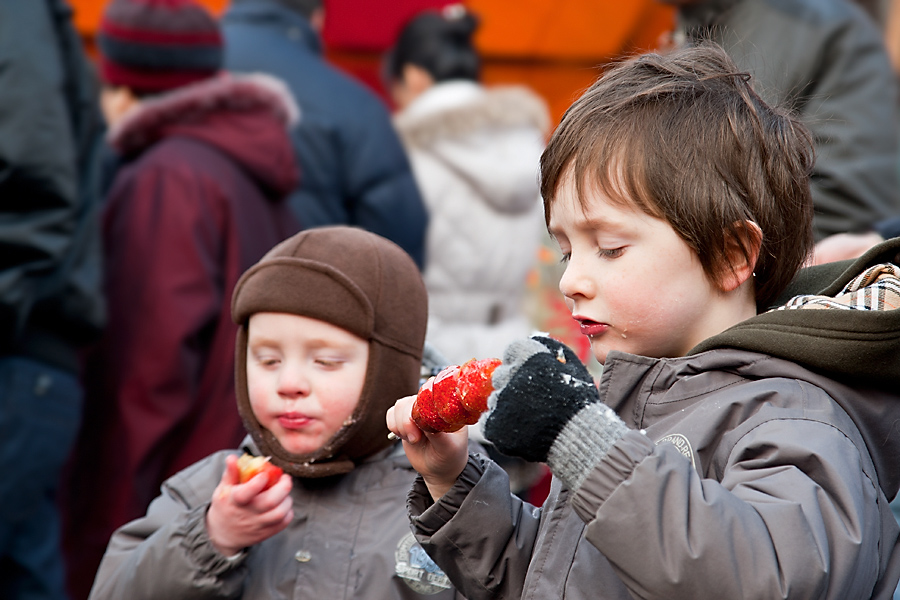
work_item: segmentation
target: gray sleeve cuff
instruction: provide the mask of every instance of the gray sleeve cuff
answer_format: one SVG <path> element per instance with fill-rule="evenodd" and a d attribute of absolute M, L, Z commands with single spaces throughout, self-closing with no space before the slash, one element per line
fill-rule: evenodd
<path fill-rule="evenodd" d="M 421 476 L 417 476 L 407 499 L 407 510 L 415 533 L 428 536 L 432 535 L 451 519 L 458 511 L 468 494 L 481 478 L 485 470 L 485 458 L 474 454 L 470 453 L 467 464 L 455 483 L 447 493 L 436 502 L 434 502 Z"/>
<path fill-rule="evenodd" d="M 247 555 L 246 549 L 231 557 L 224 556 L 214 547 L 209 537 L 205 522 L 208 505 L 201 505 L 191 510 L 187 515 L 187 519 L 180 532 L 182 538 L 181 543 L 187 555 L 197 568 L 209 576 L 218 577 L 228 574 L 242 566 Z"/>
<path fill-rule="evenodd" d="M 631 429 L 606 405 L 598 402 L 587 405 L 568 422 L 554 441 L 548 454 L 547 463 L 553 473 L 568 487 L 574 491 L 579 489 L 590 472 L 607 454 L 612 446 Z"/>

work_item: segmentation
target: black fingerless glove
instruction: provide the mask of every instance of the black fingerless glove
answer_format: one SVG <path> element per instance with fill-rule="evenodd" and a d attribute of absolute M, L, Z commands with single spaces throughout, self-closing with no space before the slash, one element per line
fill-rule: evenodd
<path fill-rule="evenodd" d="M 489 410 L 484 425 L 484 435 L 501 453 L 534 462 L 546 462 L 553 472 L 571 488 L 578 488 L 592 468 L 605 456 L 611 446 L 630 429 L 602 402 L 590 372 L 568 347 L 548 337 L 536 336 L 529 339 L 514 342 L 507 347 L 502 364 L 495 370 L 492 380 L 494 390 L 489 399 Z"/>

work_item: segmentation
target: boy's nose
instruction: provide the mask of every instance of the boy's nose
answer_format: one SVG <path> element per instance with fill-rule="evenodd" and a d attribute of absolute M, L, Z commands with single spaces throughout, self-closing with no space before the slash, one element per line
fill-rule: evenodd
<path fill-rule="evenodd" d="M 281 396 L 290 398 L 301 397 L 309 393 L 309 381 L 301 369 L 295 368 L 287 368 L 280 371 L 278 383 L 278 391 Z"/>
<path fill-rule="evenodd" d="M 596 293 L 596 284 L 590 273 L 584 265 L 574 259 L 570 259 L 559 281 L 559 288 L 563 295 L 569 298 L 574 298 L 579 296 L 587 298 L 592 298 Z"/>

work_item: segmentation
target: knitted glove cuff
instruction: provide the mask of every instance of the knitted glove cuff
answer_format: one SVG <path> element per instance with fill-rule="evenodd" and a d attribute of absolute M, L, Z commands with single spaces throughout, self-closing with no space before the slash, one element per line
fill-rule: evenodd
<path fill-rule="evenodd" d="M 593 403 L 587 405 L 571 418 L 552 444 L 547 459 L 547 463 L 554 475 L 574 491 L 581 487 L 590 472 L 607 454 L 612 446 L 631 429 L 607 405 L 600 403 Z"/>

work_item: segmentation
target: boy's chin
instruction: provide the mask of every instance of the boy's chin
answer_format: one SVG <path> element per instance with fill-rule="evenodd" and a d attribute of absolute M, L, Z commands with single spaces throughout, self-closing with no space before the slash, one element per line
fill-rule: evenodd
<path fill-rule="evenodd" d="M 602 365 L 604 365 L 609 351 L 612 349 L 607 346 L 596 341 L 591 341 L 591 351 L 595 359 Z"/>
<path fill-rule="evenodd" d="M 324 445 L 325 441 L 311 438 L 306 436 L 287 435 L 283 434 L 276 434 L 276 438 L 283 449 L 289 453 L 296 455 L 305 455 L 314 453 Z"/>

